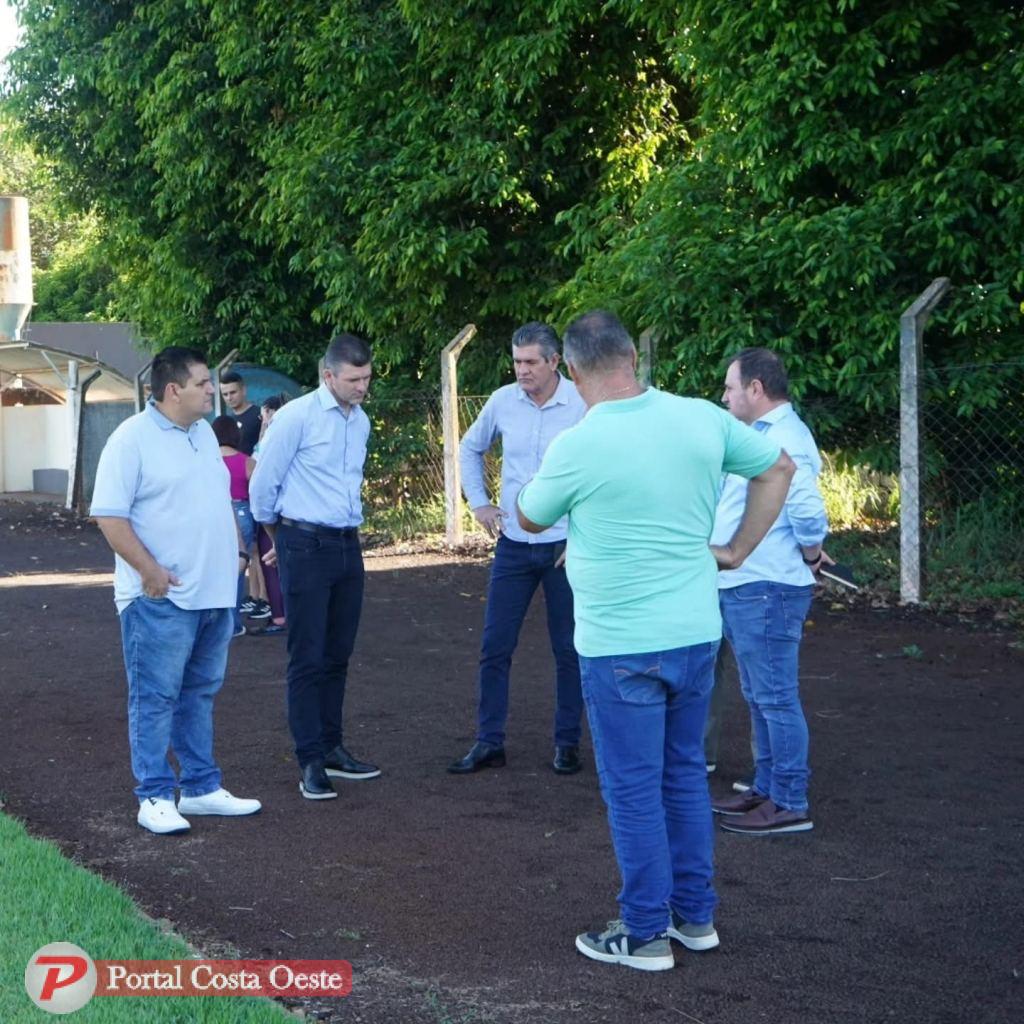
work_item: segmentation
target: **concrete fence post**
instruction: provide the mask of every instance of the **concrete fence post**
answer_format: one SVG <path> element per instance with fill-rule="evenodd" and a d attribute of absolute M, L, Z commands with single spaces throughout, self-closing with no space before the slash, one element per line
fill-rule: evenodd
<path fill-rule="evenodd" d="M 475 325 L 468 323 L 444 349 L 441 355 L 441 377 L 446 540 L 449 545 L 458 545 L 463 541 L 461 479 L 459 467 L 459 433 L 457 365 L 461 352 L 474 336 L 477 329 Z"/>
<path fill-rule="evenodd" d="M 915 604 L 921 601 L 921 456 L 920 430 L 920 378 L 923 365 L 923 338 L 924 328 L 932 311 L 938 304 L 950 286 L 949 278 L 937 278 L 900 316 L 900 594 L 902 603 Z"/>
<path fill-rule="evenodd" d="M 88 388 L 102 375 L 101 369 L 95 369 L 86 379 L 81 379 L 77 361 L 70 361 L 67 385 L 67 401 L 69 417 L 69 458 L 68 481 L 65 505 L 66 509 L 84 511 L 80 508 L 83 490 L 82 483 L 83 451 L 82 436 Z"/>
<path fill-rule="evenodd" d="M 640 334 L 638 348 L 639 362 L 637 375 L 641 384 L 647 387 L 651 386 L 654 361 L 656 355 L 657 337 L 655 328 L 647 328 Z"/>

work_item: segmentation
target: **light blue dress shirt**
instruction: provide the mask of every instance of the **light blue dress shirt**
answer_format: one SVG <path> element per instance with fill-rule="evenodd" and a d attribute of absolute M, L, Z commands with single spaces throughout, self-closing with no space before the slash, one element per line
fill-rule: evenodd
<path fill-rule="evenodd" d="M 797 466 L 783 509 L 765 537 L 739 569 L 719 572 L 719 589 L 725 589 L 756 581 L 767 581 L 800 586 L 814 584 L 814 575 L 803 561 L 801 546 L 809 547 L 822 543 L 828 532 L 828 523 L 823 501 L 817 482 L 821 467 L 821 459 L 813 437 L 790 403 L 786 402 L 767 413 L 753 424 L 754 429 L 762 432 L 787 453 Z M 712 544 L 725 544 L 732 538 L 745 510 L 748 481 L 730 473 L 724 479 L 711 539 Z"/>
<path fill-rule="evenodd" d="M 502 526 L 504 535 L 510 540 L 527 543 L 551 543 L 565 540 L 567 533 L 567 517 L 563 517 L 551 527 L 539 534 L 529 534 L 518 525 L 516 504 L 519 492 L 535 475 L 552 440 L 561 433 L 581 421 L 588 409 L 572 381 L 560 376 L 555 393 L 541 408 L 516 384 L 506 385 L 492 393 L 477 419 L 463 436 L 460 447 L 460 464 L 464 494 L 471 508 L 492 504 L 485 482 L 484 456 L 499 436 L 502 444 L 501 491 L 499 503 L 505 514 Z"/>
<path fill-rule="evenodd" d="M 326 384 L 322 383 L 317 390 L 285 404 L 274 416 L 261 442 L 259 459 L 249 485 L 251 507 L 254 518 L 260 523 L 274 523 L 282 516 L 299 521 L 335 528 L 355 527 L 362 523 L 361 489 L 370 428 L 369 419 L 360 406 L 351 406 L 346 416 Z"/>
<path fill-rule="evenodd" d="M 182 580 L 170 588 L 166 597 L 183 610 L 200 610 L 235 607 L 239 542 L 230 495 L 230 478 L 211 425 L 201 418 L 186 430 L 167 419 L 151 401 L 144 410 L 121 423 L 108 439 L 100 457 L 89 515 L 127 519 L 139 540 L 159 564 Z M 143 593 L 140 574 L 121 557 L 115 554 L 114 593 L 119 613 Z"/>

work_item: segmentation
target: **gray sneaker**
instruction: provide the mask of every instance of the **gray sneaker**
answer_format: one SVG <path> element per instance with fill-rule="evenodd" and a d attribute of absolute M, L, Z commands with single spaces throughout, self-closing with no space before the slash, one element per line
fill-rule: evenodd
<path fill-rule="evenodd" d="M 577 950 L 589 958 L 602 962 L 618 964 L 646 971 L 671 970 L 674 966 L 674 959 L 667 935 L 663 933 L 646 939 L 639 939 L 629 933 L 627 926 L 621 920 L 609 921 L 606 931 L 582 933 L 577 936 L 575 942 Z"/>
<path fill-rule="evenodd" d="M 699 952 L 713 949 L 719 946 L 719 939 L 713 923 L 701 924 L 692 924 L 687 922 L 675 910 L 671 908 L 671 921 L 667 933 L 670 939 L 674 939 L 690 950 Z"/>

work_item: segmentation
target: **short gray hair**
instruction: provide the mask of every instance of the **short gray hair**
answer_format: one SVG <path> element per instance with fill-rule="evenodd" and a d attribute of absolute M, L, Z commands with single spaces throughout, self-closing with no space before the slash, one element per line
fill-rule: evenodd
<path fill-rule="evenodd" d="M 558 336 L 554 328 L 542 322 L 532 321 L 521 326 L 513 333 L 512 344 L 515 349 L 530 345 L 538 345 L 544 358 L 548 359 L 559 354 L 560 349 Z"/>
<path fill-rule="evenodd" d="M 564 357 L 577 371 L 585 374 L 599 370 L 616 368 L 623 362 L 631 360 L 636 350 L 628 331 L 614 314 L 603 310 L 593 310 L 583 315 L 569 325 L 564 332 Z"/>

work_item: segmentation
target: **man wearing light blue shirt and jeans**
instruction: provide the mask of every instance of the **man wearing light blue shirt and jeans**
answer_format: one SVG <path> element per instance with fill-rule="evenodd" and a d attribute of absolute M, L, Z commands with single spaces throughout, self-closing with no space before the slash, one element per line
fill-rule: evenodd
<path fill-rule="evenodd" d="M 122 423 L 109 438 L 100 457 L 90 512 L 116 556 L 114 584 L 128 684 L 129 741 L 141 826 L 159 835 L 189 831 L 188 815 L 248 815 L 261 810 L 258 800 L 236 798 L 221 786 L 221 773 L 213 755 L 213 699 L 223 682 L 233 625 L 237 575 L 249 557 L 242 551 L 230 497 L 228 473 L 212 429 L 203 417 L 212 410 L 213 386 L 204 354 L 192 348 L 170 347 L 155 356 L 151 369 L 152 400 L 143 411 Z M 173 747 L 180 770 L 178 779 L 166 756 Z M 173 799 L 176 787 L 182 792 L 177 807 Z"/>
<path fill-rule="evenodd" d="M 808 732 L 799 697 L 798 658 L 804 622 L 810 607 L 816 570 L 820 569 L 828 523 L 817 481 L 822 463 L 812 435 L 789 402 L 787 377 L 780 357 L 763 347 L 742 350 L 728 366 L 722 400 L 732 414 L 785 450 L 797 467 L 783 509 L 766 535 L 740 568 L 719 573 L 719 592 L 724 632 L 737 661 L 743 694 L 750 707 L 755 753 L 755 774 L 750 791 L 713 803 L 725 831 L 754 835 L 769 835 L 809 831 L 813 826 L 808 807 Z M 746 504 L 747 480 L 730 474 L 725 480 L 716 513 L 712 543 L 720 543 L 734 532 Z"/>
<path fill-rule="evenodd" d="M 260 446 L 260 457 L 250 483 L 250 503 L 254 518 L 265 526 L 275 545 L 264 559 L 279 567 L 288 625 L 287 701 L 289 722 L 301 775 L 299 790 L 306 799 L 325 800 L 338 797 L 329 777 L 363 780 L 381 775 L 377 766 L 357 760 L 343 745 L 342 724 L 349 660 L 354 647 L 363 601 L 364 570 L 358 532 L 362 519 L 361 491 L 370 425 L 361 405 L 367 394 L 372 372 L 370 346 L 352 334 L 341 334 L 332 339 L 325 353 L 323 377 L 317 390 L 285 404 L 275 415 Z"/>
<path fill-rule="evenodd" d="M 578 659 L 573 643 L 573 598 L 563 567 L 567 521 L 563 518 L 535 537 L 519 527 L 515 512 L 518 493 L 536 472 L 552 439 L 581 420 L 587 410 L 573 383 L 559 374 L 558 336 L 550 326 L 535 321 L 521 326 L 511 338 L 517 382 L 494 391 L 481 413 L 461 441 L 460 462 L 464 492 L 476 518 L 497 541 L 488 589 L 480 657 L 477 738 L 469 753 L 448 766 L 449 773 L 464 774 L 505 764 L 504 740 L 509 698 L 509 677 L 512 657 L 526 613 L 538 585 L 544 588 L 549 636 L 556 665 L 556 698 L 553 771 L 570 775 L 580 770 L 579 747 L 583 706 Z M 502 445 L 501 506 L 492 506 L 484 476 L 484 456 L 500 436 Z"/>

